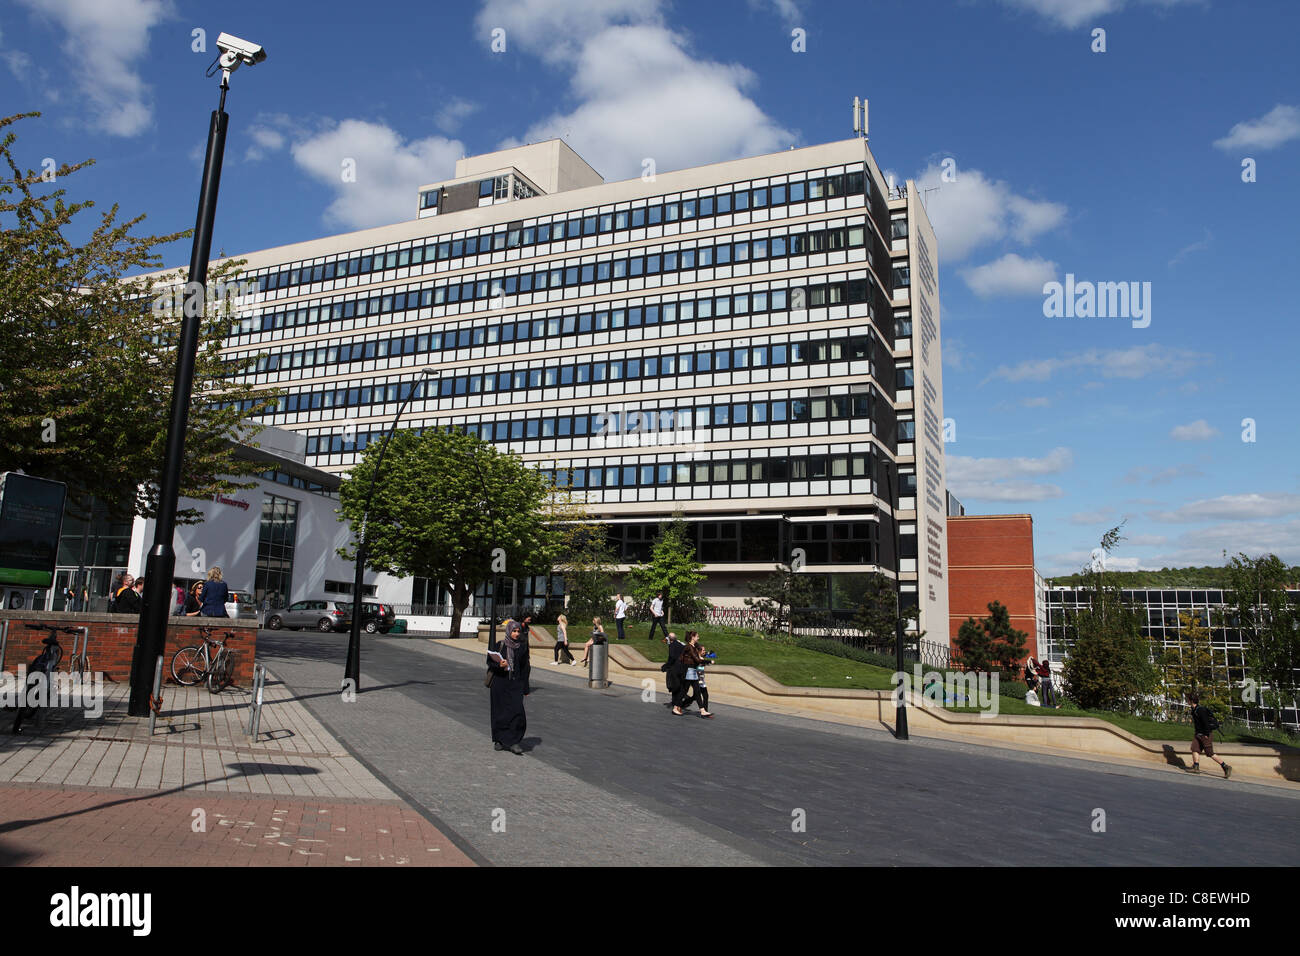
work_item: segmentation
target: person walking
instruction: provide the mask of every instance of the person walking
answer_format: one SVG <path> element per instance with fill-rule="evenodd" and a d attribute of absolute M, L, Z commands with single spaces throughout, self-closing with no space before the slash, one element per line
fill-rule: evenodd
<path fill-rule="evenodd" d="M 618 641 L 625 640 L 625 621 L 628 606 L 621 593 L 616 595 L 615 608 L 615 621 Z"/>
<path fill-rule="evenodd" d="M 202 595 L 204 588 L 203 582 L 195 582 L 192 586 L 186 600 L 183 612 L 185 616 L 198 616 L 202 610 Z"/>
<path fill-rule="evenodd" d="M 487 663 L 491 676 L 490 689 L 490 728 L 495 751 L 508 750 L 515 755 L 524 755 L 521 743 L 526 731 L 526 715 L 524 707 L 524 681 L 519 669 L 522 626 L 516 622 L 511 622 L 496 651 L 488 650 Z"/>
<path fill-rule="evenodd" d="M 678 662 L 679 668 L 684 668 L 683 679 L 686 689 L 679 694 L 679 701 L 674 703 L 673 714 L 681 716 L 689 708 L 692 702 L 699 703 L 701 717 L 710 719 L 714 716 L 708 709 L 708 693 L 703 674 L 703 668 L 711 660 L 699 643 L 698 631 L 687 631 L 686 642 Z"/>
<path fill-rule="evenodd" d="M 228 617 L 225 605 L 229 598 L 229 587 L 222 579 L 222 569 L 215 566 L 209 570 L 202 594 L 202 616 L 209 617 Z"/>
<path fill-rule="evenodd" d="M 1200 704 L 1199 696 L 1194 693 L 1188 695 L 1188 700 L 1192 707 L 1192 718 L 1194 730 L 1194 737 L 1191 748 L 1193 761 L 1190 772 L 1200 774 L 1199 755 L 1203 753 L 1220 765 L 1226 778 L 1230 777 L 1232 768 L 1214 754 L 1212 735 L 1220 726 L 1218 720 L 1210 709 Z"/>
<path fill-rule="evenodd" d="M 677 637 L 675 633 L 671 633 L 664 639 L 668 649 L 668 658 L 666 663 L 661 666 L 661 671 L 665 673 L 665 684 L 675 707 L 678 703 L 678 695 L 682 688 L 682 680 L 681 671 L 678 666 L 681 653 L 685 646 Z"/>
<path fill-rule="evenodd" d="M 603 644 L 607 643 L 605 633 L 599 617 L 594 617 L 592 623 L 592 633 L 591 637 L 584 645 L 584 657 L 581 663 L 582 667 L 588 665 L 591 647 L 596 644 Z"/>
<path fill-rule="evenodd" d="M 648 640 L 653 640 L 656 626 L 662 629 L 664 636 L 667 637 L 668 633 L 666 626 L 666 620 L 664 606 L 664 593 L 661 589 L 657 594 L 651 603 L 652 624 Z"/>
<path fill-rule="evenodd" d="M 552 665 L 558 665 L 562 654 L 567 659 L 567 663 L 571 666 L 576 665 L 576 660 L 569 651 L 567 631 L 568 622 L 566 616 L 562 614 L 557 616 L 556 639 L 554 647 L 554 658 Z"/>

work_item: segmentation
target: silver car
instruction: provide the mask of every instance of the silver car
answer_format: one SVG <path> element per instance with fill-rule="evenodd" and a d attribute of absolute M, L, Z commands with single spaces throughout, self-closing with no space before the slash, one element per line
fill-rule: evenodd
<path fill-rule="evenodd" d="M 295 602 L 287 607 L 268 612 L 265 624 L 267 628 L 275 630 L 283 628 L 297 629 L 310 628 L 323 632 L 347 630 L 351 626 L 350 602 L 341 602 L 321 599 Z"/>

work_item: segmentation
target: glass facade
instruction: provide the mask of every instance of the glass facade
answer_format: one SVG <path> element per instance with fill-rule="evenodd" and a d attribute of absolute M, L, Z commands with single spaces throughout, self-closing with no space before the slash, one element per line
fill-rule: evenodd
<path fill-rule="evenodd" d="M 254 600 L 259 603 L 268 599 L 272 607 L 279 607 L 287 603 L 291 591 L 294 557 L 297 535 L 298 501 L 268 494 L 264 496 L 259 533 L 257 565 L 255 577 Z"/>

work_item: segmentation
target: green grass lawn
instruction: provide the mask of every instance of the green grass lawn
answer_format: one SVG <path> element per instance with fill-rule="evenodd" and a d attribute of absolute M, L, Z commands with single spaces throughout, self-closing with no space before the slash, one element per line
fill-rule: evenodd
<path fill-rule="evenodd" d="M 693 625 L 700 633 L 700 643 L 706 650 L 718 653 L 716 663 L 752 666 L 786 686 L 836 687 L 891 691 L 893 669 L 882 667 L 803 648 L 763 640 L 742 629 Z M 1190 724 L 1157 721 L 1109 711 L 1085 711 L 1066 700 L 1060 709 L 1037 707 L 1009 697 L 998 697 L 999 714 L 1053 717 L 1095 717 L 1122 728 L 1143 739 L 1158 740 L 1191 741 L 1193 734 Z M 645 639 L 649 626 L 638 621 L 627 628 L 628 639 L 619 643 L 610 630 L 611 643 L 634 648 L 650 660 L 659 663 L 667 660 L 667 648 L 659 634 L 653 642 Z M 1215 735 L 1216 742 L 1297 744 L 1295 739 L 1271 730 L 1250 730 L 1225 727 Z M 978 708 L 949 706 L 953 712 L 978 712 Z M 672 630 L 682 639 L 688 627 L 674 626 Z"/>

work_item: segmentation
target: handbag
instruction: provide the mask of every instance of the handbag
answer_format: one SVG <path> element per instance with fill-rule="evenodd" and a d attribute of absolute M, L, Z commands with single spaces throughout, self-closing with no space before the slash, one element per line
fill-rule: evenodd
<path fill-rule="evenodd" d="M 496 674 L 495 669 L 490 667 L 486 668 L 486 674 L 483 683 L 484 687 L 490 687 Z"/>

